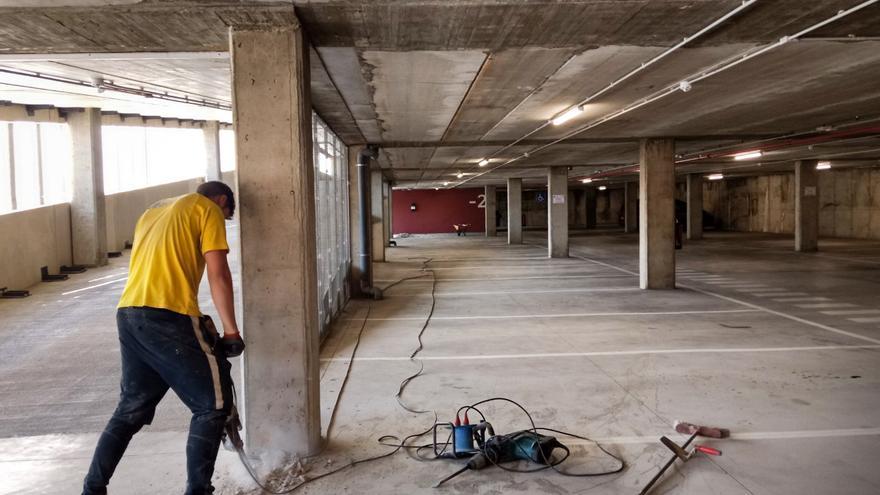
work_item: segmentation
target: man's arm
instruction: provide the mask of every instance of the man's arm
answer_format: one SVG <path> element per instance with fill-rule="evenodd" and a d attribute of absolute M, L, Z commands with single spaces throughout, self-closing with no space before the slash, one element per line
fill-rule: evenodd
<path fill-rule="evenodd" d="M 204 254 L 207 270 L 208 279 L 213 301 L 219 313 L 222 322 L 224 335 L 230 336 L 237 335 L 239 331 L 235 318 L 234 301 L 232 279 L 227 259 L 227 252 L 222 250 L 214 250 Z"/>

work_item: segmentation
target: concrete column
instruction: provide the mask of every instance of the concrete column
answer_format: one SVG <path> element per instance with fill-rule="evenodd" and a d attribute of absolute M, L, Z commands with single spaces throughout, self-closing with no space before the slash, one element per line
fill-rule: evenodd
<path fill-rule="evenodd" d="M 687 174 L 687 240 L 698 240 L 703 238 L 703 179 L 701 174 Z"/>
<path fill-rule="evenodd" d="M 485 236 L 490 237 L 495 237 L 497 233 L 496 224 L 497 199 L 496 192 L 496 187 L 487 185 L 484 190 L 485 198 L 484 202 L 485 206 L 484 212 L 485 214 Z"/>
<path fill-rule="evenodd" d="M 584 188 L 580 188 L 572 191 L 570 198 L 575 204 L 574 207 L 574 214 L 573 225 L 578 228 L 586 227 L 587 210 L 586 197 L 586 193 Z"/>
<path fill-rule="evenodd" d="M 593 187 L 589 187 L 584 190 L 584 195 L 586 218 L 586 228 L 591 229 L 595 228 L 597 225 L 597 189 Z"/>
<path fill-rule="evenodd" d="M 107 265 L 107 238 L 102 155 L 101 110 L 97 108 L 87 108 L 80 112 L 70 112 L 68 119 L 72 141 L 73 163 L 73 192 L 71 205 L 72 263 L 90 266 Z"/>
<path fill-rule="evenodd" d="M 385 219 L 386 224 L 387 238 L 389 242 L 393 239 L 393 185 L 390 181 L 386 184 L 388 185 L 387 207 Z"/>
<path fill-rule="evenodd" d="M 349 217 L 350 227 L 349 231 L 350 241 L 351 268 L 350 275 L 350 292 L 351 296 L 357 298 L 363 296 L 360 287 L 360 282 L 362 274 L 359 268 L 359 263 L 361 246 L 360 235 L 361 221 L 358 202 L 359 195 L 358 184 L 358 175 L 357 158 L 359 153 L 363 146 L 350 146 L 348 149 L 348 180 L 349 202 Z"/>
<path fill-rule="evenodd" d="M 674 210 L 675 179 L 674 172 L 674 141 L 670 139 L 643 139 L 640 144 L 639 202 L 640 206 L 639 240 L 640 248 L 640 288 L 645 289 L 675 289 Z"/>
<path fill-rule="evenodd" d="M 384 212 L 384 179 L 381 170 L 372 170 L 370 174 L 371 180 L 371 185 L 370 189 L 371 197 L 371 235 L 372 249 L 371 254 L 373 262 L 385 262 L 385 248 L 387 244 L 387 239 L 385 239 Z"/>
<path fill-rule="evenodd" d="M 248 346 L 243 363 L 243 387 L 238 398 L 244 406 L 245 436 L 249 453 L 283 462 L 286 456 L 316 454 L 320 447 L 319 355 L 315 203 L 309 63 L 309 47 L 302 30 L 295 26 L 269 26 L 257 28 L 232 28 L 231 33 L 231 56 L 234 120 L 236 127 L 237 180 L 240 197 L 241 270 L 243 310 L 243 333 Z"/>
<path fill-rule="evenodd" d="M 391 234 L 390 211 L 390 182 L 384 180 L 382 185 L 383 195 L 383 238 L 386 247 L 390 245 Z"/>
<path fill-rule="evenodd" d="M 633 233 L 638 232 L 638 212 L 639 204 L 638 199 L 639 183 L 634 181 L 625 183 L 624 213 L 625 219 L 625 233 Z"/>
<path fill-rule="evenodd" d="M 209 121 L 204 124 L 203 130 L 206 152 L 206 180 L 211 181 L 218 181 L 222 180 L 220 153 L 220 143 L 219 136 L 220 126 L 218 121 Z"/>
<path fill-rule="evenodd" d="M 550 167 L 548 175 L 548 254 L 550 258 L 565 258 L 569 255 L 568 232 L 568 167 Z"/>
<path fill-rule="evenodd" d="M 508 244 L 522 244 L 522 178 L 508 178 L 507 183 L 508 227 Z"/>
<path fill-rule="evenodd" d="M 818 190 L 818 173 L 816 169 L 817 164 L 816 160 L 795 161 L 795 251 L 812 252 L 818 250 L 818 223 L 819 213 Z"/>

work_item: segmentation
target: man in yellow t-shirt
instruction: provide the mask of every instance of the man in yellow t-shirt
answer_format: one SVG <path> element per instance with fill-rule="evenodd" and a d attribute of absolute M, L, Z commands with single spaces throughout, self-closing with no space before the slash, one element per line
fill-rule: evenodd
<path fill-rule="evenodd" d="M 170 387 L 193 412 L 187 445 L 187 495 L 213 494 L 211 479 L 225 423 L 232 405 L 232 384 L 227 356 L 238 356 L 244 348 L 235 319 L 231 273 L 227 262 L 228 249 L 224 220 L 232 217 L 235 207 L 233 191 L 223 182 L 211 181 L 200 185 L 195 193 L 160 201 L 148 208 L 137 223 L 131 255 L 129 277 L 118 306 L 117 319 L 122 362 L 121 394 L 118 405 L 99 440 L 84 484 L 83 495 L 106 494 L 109 481 L 132 436 L 152 421 L 156 406 Z M 222 338 L 202 323 L 197 297 L 200 282 L 206 267 L 212 298 L 222 321 L 224 333 Z"/>

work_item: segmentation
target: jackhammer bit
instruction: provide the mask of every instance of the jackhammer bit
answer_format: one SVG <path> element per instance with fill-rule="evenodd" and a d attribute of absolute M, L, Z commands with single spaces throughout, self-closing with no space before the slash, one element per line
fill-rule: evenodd
<path fill-rule="evenodd" d="M 242 425 L 235 405 L 233 404 L 229 415 L 226 421 L 222 437 L 222 441 L 225 449 L 231 451 L 242 452 L 243 446 L 243 442 L 239 433 L 242 429 Z"/>

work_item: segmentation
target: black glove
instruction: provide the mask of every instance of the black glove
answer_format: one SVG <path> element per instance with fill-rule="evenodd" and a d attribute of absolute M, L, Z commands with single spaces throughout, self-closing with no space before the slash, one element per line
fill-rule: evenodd
<path fill-rule="evenodd" d="M 236 357 L 241 355 L 245 349 L 245 345 L 239 333 L 232 335 L 224 335 L 221 342 L 223 351 L 227 357 Z"/>

